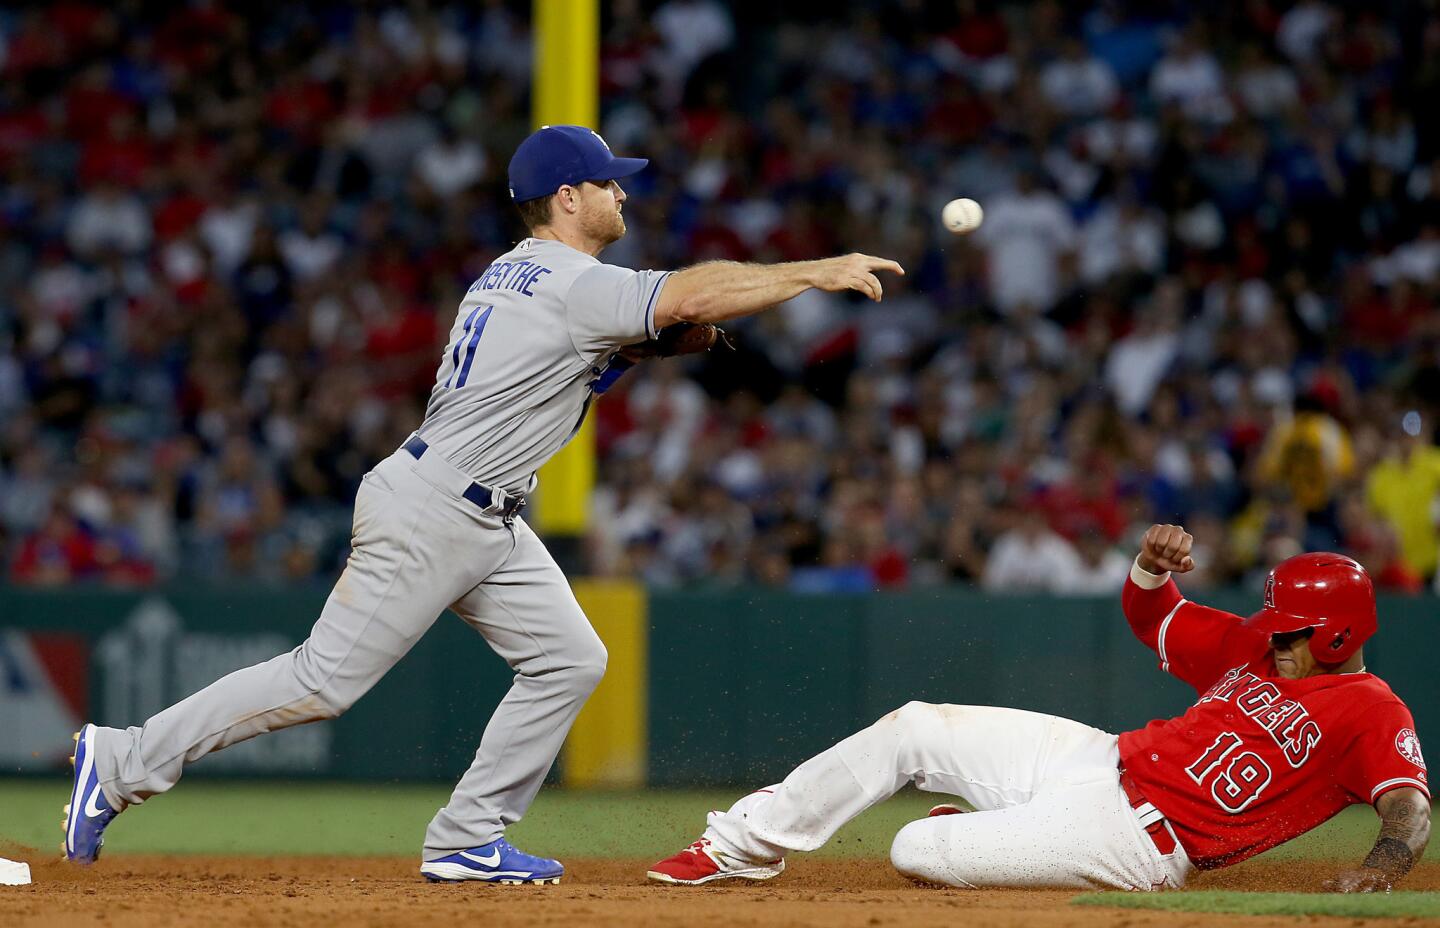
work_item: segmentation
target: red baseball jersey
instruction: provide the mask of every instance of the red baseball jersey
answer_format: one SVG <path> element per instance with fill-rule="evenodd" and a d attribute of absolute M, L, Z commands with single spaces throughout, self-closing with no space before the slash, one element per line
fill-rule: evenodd
<path fill-rule="evenodd" d="M 1384 682 L 1370 673 L 1324 674 L 1294 681 L 1277 675 L 1266 635 L 1243 627 L 1241 617 L 1184 600 L 1172 579 L 1155 589 L 1144 589 L 1129 578 L 1123 591 L 1123 610 L 1136 635 L 1159 656 L 1161 668 L 1194 687 L 1201 698 L 1179 718 L 1156 721 L 1120 736 L 1120 760 L 1144 795 L 1168 820 L 1193 863 L 1202 870 L 1231 865 L 1309 831 L 1351 804 L 1370 804 L 1389 789 L 1409 786 L 1430 796 L 1424 761 L 1410 711 Z"/>

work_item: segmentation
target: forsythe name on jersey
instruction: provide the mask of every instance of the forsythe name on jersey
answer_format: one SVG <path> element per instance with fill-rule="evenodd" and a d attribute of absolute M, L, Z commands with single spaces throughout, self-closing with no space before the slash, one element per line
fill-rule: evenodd
<path fill-rule="evenodd" d="M 534 297 L 533 287 L 543 276 L 552 273 L 551 269 L 531 260 L 523 260 L 516 262 L 494 262 L 468 287 L 467 294 L 482 290 L 507 289 L 529 297 Z"/>

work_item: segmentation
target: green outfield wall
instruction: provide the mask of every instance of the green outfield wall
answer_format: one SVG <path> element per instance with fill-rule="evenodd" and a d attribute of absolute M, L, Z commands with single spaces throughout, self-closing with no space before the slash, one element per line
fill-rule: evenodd
<path fill-rule="evenodd" d="M 960 589 L 862 596 L 800 596 L 760 591 L 724 594 L 654 593 L 650 600 L 650 782 L 671 785 L 776 778 L 805 757 L 910 700 L 1008 706 L 1069 717 L 1117 733 L 1181 711 L 1194 699 L 1193 690 L 1159 671 L 1154 655 L 1134 639 L 1114 597 L 1093 599 L 1004 597 Z M 1388 599 L 1381 603 L 1383 634 L 1366 646 L 1368 668 L 1384 676 L 1413 709 L 1422 741 L 1440 745 L 1440 660 L 1430 646 L 1440 630 L 1436 598 Z M 1227 592 L 1205 597 L 1214 606 L 1248 614 L 1255 608 L 1253 593 Z"/>
<path fill-rule="evenodd" d="M 107 725 L 131 725 L 230 671 L 264 660 L 302 643 L 326 599 L 328 588 L 275 590 L 262 588 L 178 586 L 145 592 L 65 591 L 51 592 L 0 590 L 0 654 L 21 673 L 33 676 L 34 653 L 58 638 L 80 637 L 89 653 L 89 670 L 84 697 L 85 716 Z M 511 672 L 460 619 L 447 614 L 375 688 L 339 721 L 305 726 L 240 744 L 202 760 L 193 771 L 207 774 L 348 777 L 374 779 L 457 778 L 469 764 L 488 716 L 509 686 Z M 40 756 L 18 759 L 0 735 L 0 770 L 35 770 L 65 762 L 65 745 L 46 747 L 42 732 L 25 732 Z M 0 729 L 25 728 L 48 707 L 32 695 L 16 706 L 15 695 L 0 693 Z M 21 636 L 16 630 L 44 633 Z"/>
<path fill-rule="evenodd" d="M 1182 711 L 1194 694 L 1159 671 L 1152 655 L 1131 637 L 1115 597 L 1096 599 L 1005 597 L 948 589 L 918 593 L 818 597 L 757 590 L 581 595 L 588 607 L 626 609 L 640 632 L 611 636 L 612 666 L 628 668 L 584 734 L 585 758 L 603 757 L 610 729 L 637 762 L 617 761 L 626 774 L 659 785 L 746 785 L 777 779 L 797 762 L 910 699 L 1010 706 L 1066 716 L 1113 731 Z M 0 590 L 0 772 L 44 772 L 64 763 L 71 724 L 82 717 L 118 725 L 135 723 L 225 673 L 299 645 L 323 603 L 328 590 L 177 586 L 140 592 Z M 201 761 L 196 774 L 381 779 L 455 779 L 468 765 L 486 720 L 510 683 L 511 673 L 474 632 L 448 613 L 368 696 L 341 719 L 254 740 Z M 1410 704 L 1423 742 L 1440 746 L 1440 679 L 1433 650 L 1440 600 L 1428 597 L 1382 601 L 1382 634 L 1366 648 L 1368 664 Z M 1212 604 L 1244 613 L 1253 607 L 1251 594 L 1223 593 L 1206 597 Z M 608 615 L 596 619 L 601 629 L 626 627 Z M 622 726 L 615 711 L 649 716 Z"/>

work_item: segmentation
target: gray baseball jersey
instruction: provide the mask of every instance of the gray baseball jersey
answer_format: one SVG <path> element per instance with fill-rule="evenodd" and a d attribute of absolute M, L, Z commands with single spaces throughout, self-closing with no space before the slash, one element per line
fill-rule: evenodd
<path fill-rule="evenodd" d="M 555 241 L 528 239 L 492 264 L 468 290 L 452 328 L 419 436 L 367 473 L 357 494 L 351 555 L 306 643 L 267 662 L 232 673 L 136 727 L 97 729 L 91 741 L 95 770 L 111 808 L 122 809 L 173 787 L 189 761 L 271 730 L 340 715 L 415 644 L 447 606 L 479 632 L 516 672 L 511 690 L 492 715 L 472 765 L 426 830 L 423 867 L 446 866 L 439 858 L 490 844 L 523 815 L 545 778 L 573 721 L 603 673 L 607 654 L 553 558 L 527 524 L 472 501 L 472 481 L 512 493 L 529 491 L 536 470 L 575 435 L 593 397 L 592 386 L 618 347 L 654 335 L 654 308 L 667 273 L 616 268 Z"/>
<path fill-rule="evenodd" d="M 557 241 L 530 238 L 496 260 L 469 288 L 454 322 L 419 435 L 442 456 L 481 483 L 515 493 L 529 490 L 534 472 L 574 436 L 592 400 L 591 387 L 608 357 L 619 347 L 654 337 L 654 307 L 668 272 L 634 271 L 609 265 Z"/>

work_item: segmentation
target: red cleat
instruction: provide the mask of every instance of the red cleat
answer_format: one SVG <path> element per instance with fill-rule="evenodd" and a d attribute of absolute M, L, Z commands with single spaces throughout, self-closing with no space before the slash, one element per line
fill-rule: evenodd
<path fill-rule="evenodd" d="M 779 875 L 784 869 L 784 859 L 758 863 L 735 858 L 715 850 L 709 840 L 702 838 L 680 852 L 653 865 L 647 873 L 647 878 L 656 882 L 675 885 L 696 885 L 727 879 L 767 880 Z"/>
<path fill-rule="evenodd" d="M 956 805 L 947 803 L 934 806 L 927 812 L 927 817 L 933 817 L 956 814 L 964 814 L 971 811 Z"/>

